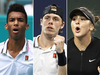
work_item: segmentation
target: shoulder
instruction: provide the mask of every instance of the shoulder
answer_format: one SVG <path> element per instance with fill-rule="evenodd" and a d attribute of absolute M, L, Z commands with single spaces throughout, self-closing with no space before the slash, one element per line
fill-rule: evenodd
<path fill-rule="evenodd" d="M 33 40 L 38 38 L 39 36 L 40 38 L 40 35 L 36 35 L 38 36 L 33 37 Z"/>
<path fill-rule="evenodd" d="M 38 37 L 40 37 L 40 35 L 33 37 L 33 42 L 37 41 Z"/>
<path fill-rule="evenodd" d="M 34 41 L 28 39 L 28 42 L 31 43 Z"/>
<path fill-rule="evenodd" d="M 74 37 L 73 37 L 69 39 L 68 38 L 68 43 L 74 40 Z"/>
<path fill-rule="evenodd" d="M 33 55 L 33 41 L 28 39 L 27 38 L 28 44 L 28 53 L 31 55 Z"/>
<path fill-rule="evenodd" d="M 32 49 L 33 47 L 33 41 L 28 39 L 27 40 L 29 49 Z"/>
<path fill-rule="evenodd" d="M 28 43 L 29 45 L 33 45 L 33 41 L 28 39 Z"/>
<path fill-rule="evenodd" d="M 4 42 L 2 42 L 1 41 L 0 46 L 4 45 Z"/>
<path fill-rule="evenodd" d="M 95 44 L 100 43 L 100 38 L 92 36 L 91 40 L 93 44 Z"/>
<path fill-rule="evenodd" d="M 96 40 L 100 40 L 100 38 L 92 36 L 92 39 Z"/>
<path fill-rule="evenodd" d="M 67 44 L 64 43 L 64 45 L 65 55 L 67 58 Z"/>
<path fill-rule="evenodd" d="M 33 41 L 37 39 L 37 37 L 33 37 Z"/>
<path fill-rule="evenodd" d="M 68 45 L 72 44 L 74 41 L 74 37 L 71 38 L 67 41 Z"/>
<path fill-rule="evenodd" d="M 67 45 L 68 44 L 64 43 L 64 49 L 68 50 L 67 49 Z"/>
<path fill-rule="evenodd" d="M 6 42 L 1 42 L 0 45 L 0 52 L 4 46 L 4 43 Z"/>

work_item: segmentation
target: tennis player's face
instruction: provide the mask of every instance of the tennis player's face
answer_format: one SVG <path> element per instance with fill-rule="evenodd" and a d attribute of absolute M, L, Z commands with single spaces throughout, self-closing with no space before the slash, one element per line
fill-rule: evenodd
<path fill-rule="evenodd" d="M 8 29 L 9 33 L 9 38 L 12 38 L 17 40 L 18 39 L 25 36 L 25 30 L 28 30 L 28 24 L 26 24 L 25 15 L 21 12 L 12 12 L 10 13 L 9 13 L 8 17 L 8 21 L 6 22 L 9 22 L 5 24 L 5 29 Z"/>
<path fill-rule="evenodd" d="M 89 35 L 91 35 L 91 31 L 95 28 L 94 27 L 90 20 L 89 20 L 84 16 L 83 15 L 80 11 L 79 13 L 76 13 L 75 16 L 73 16 L 71 23 L 71 25 L 72 31 L 75 37 L 83 37 Z"/>
<path fill-rule="evenodd" d="M 62 20 L 60 16 L 55 14 L 49 13 L 51 14 L 47 14 L 42 18 L 44 19 L 41 19 L 42 32 L 45 34 L 47 34 L 47 35 L 52 37 L 57 35 L 59 31 L 60 28 L 61 30 L 64 26 L 64 22 L 62 22 Z"/>

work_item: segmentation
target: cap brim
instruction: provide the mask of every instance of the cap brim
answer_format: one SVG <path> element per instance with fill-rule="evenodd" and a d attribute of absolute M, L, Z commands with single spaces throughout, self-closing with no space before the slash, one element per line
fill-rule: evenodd
<path fill-rule="evenodd" d="M 75 13 L 80 12 L 84 14 L 80 9 L 74 9 L 70 14 L 70 15 L 71 20 L 75 14 Z"/>
<path fill-rule="evenodd" d="M 86 15 L 86 11 L 82 9 L 74 9 L 70 14 L 70 18 L 72 19 L 75 14 L 75 13 L 80 12 L 88 19 L 90 18 Z"/>
<path fill-rule="evenodd" d="M 84 16 L 94 24 L 95 23 L 95 19 L 91 14 L 91 13 L 87 11 L 87 10 L 83 8 L 78 8 L 80 9 L 76 8 L 78 9 L 74 9 L 70 14 L 69 16 L 72 20 L 73 16 L 75 16 L 75 13 L 80 12 L 84 15 L 82 16 Z"/>

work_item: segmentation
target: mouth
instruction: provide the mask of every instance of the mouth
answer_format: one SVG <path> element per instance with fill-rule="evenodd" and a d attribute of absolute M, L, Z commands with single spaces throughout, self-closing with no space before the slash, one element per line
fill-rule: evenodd
<path fill-rule="evenodd" d="M 13 30 L 13 34 L 14 32 L 15 34 L 19 32 L 20 31 L 16 28 L 14 28 Z"/>
<path fill-rule="evenodd" d="M 53 30 L 53 28 L 51 27 L 47 27 L 48 30 Z"/>
<path fill-rule="evenodd" d="M 80 32 L 80 28 L 78 27 L 76 27 L 76 32 L 79 33 Z"/>

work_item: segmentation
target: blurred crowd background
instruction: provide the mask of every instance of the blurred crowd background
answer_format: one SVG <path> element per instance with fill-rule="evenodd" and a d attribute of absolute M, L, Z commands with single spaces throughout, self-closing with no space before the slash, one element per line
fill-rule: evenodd
<path fill-rule="evenodd" d="M 33 1 L 32 0 L 0 0 L 0 14 L 6 14 L 9 7 L 9 5 L 14 4 L 14 3 L 19 3 L 19 4 L 22 4 L 25 7 L 26 10 L 30 10 L 30 8 L 33 8 Z M 29 7 L 29 9 L 26 8 Z M 29 16 L 30 16 L 30 13 Z M 29 6 L 30 6 L 30 7 Z"/>

